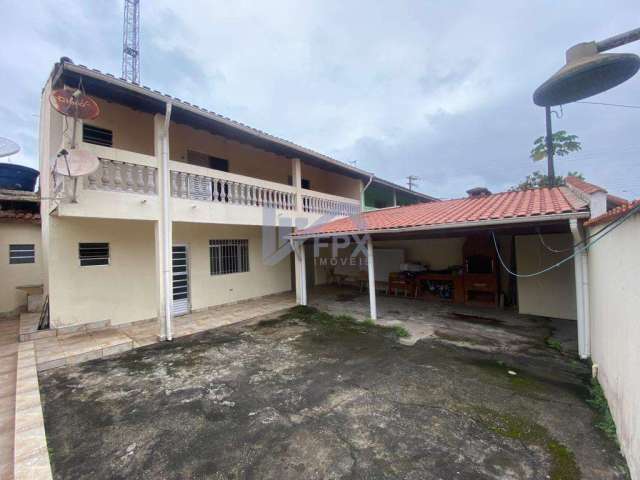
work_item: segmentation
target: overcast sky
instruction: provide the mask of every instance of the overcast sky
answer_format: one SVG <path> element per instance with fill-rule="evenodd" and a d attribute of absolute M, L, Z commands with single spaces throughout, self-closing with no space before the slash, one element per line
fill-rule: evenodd
<path fill-rule="evenodd" d="M 639 1 L 431 1 L 425 0 L 382 2 L 343 0 L 239 1 L 141 0 L 141 80 L 144 84 L 347 162 L 403 185 L 409 173 L 420 177 L 418 190 L 441 198 L 461 197 L 468 188 L 483 185 L 497 192 L 521 181 L 529 172 L 546 167 L 527 158 L 533 139 L 544 133 L 544 110 L 531 103 L 532 91 L 564 63 L 564 50 L 577 42 L 596 40 L 640 26 Z M 0 134 L 21 143 L 23 150 L 10 161 L 37 167 L 37 134 L 40 91 L 55 61 L 64 55 L 79 63 L 119 76 L 121 72 L 123 1 L 0 0 L 2 11 Z M 584 151 L 556 162 L 558 174 L 574 169 L 617 194 L 631 198 L 640 197 L 640 109 L 574 104 L 563 107 L 562 118 L 554 120 L 554 130 L 563 129 L 580 136 Z M 588 100 L 640 106 L 640 74 L 618 88 Z M 640 53 L 640 41 L 617 50 Z"/>

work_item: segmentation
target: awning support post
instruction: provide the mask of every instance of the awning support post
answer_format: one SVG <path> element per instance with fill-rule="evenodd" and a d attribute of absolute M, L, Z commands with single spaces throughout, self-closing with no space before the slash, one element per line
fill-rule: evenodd
<path fill-rule="evenodd" d="M 577 252 L 574 261 L 577 311 L 578 347 L 579 356 L 583 359 L 589 358 L 590 354 L 589 295 L 587 250 L 576 251 L 584 246 L 581 243 L 584 239 L 578 223 L 577 219 L 570 219 L 570 229 L 572 233 L 574 244 L 578 246 L 573 249 Z"/>
<path fill-rule="evenodd" d="M 373 242 L 372 241 L 371 236 L 368 236 L 367 241 L 367 253 L 368 275 L 369 292 L 370 302 L 370 318 L 375 321 L 377 320 L 376 290 L 375 283 L 374 258 Z"/>
<path fill-rule="evenodd" d="M 304 247 L 304 241 L 294 241 L 293 244 L 295 264 L 296 295 L 296 304 L 305 306 L 308 304 L 307 297 L 306 274 L 306 261 Z"/>

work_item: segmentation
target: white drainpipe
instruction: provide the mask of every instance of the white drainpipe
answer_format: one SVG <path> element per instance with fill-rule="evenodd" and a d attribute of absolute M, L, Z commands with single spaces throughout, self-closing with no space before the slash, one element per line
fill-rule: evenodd
<path fill-rule="evenodd" d="M 589 358 L 590 354 L 589 296 L 588 269 L 587 255 L 586 250 L 581 250 L 574 258 L 577 313 L 578 341 L 579 356 L 583 359 Z M 582 243 L 584 238 L 577 219 L 571 219 L 569 223 L 573 238 L 574 244 L 578 245 L 574 250 L 584 248 Z"/>
<path fill-rule="evenodd" d="M 172 251 L 171 239 L 172 235 L 172 225 L 170 211 L 170 181 L 169 158 L 169 129 L 172 107 L 171 103 L 166 103 L 166 109 L 164 121 L 164 126 L 162 134 L 162 163 L 161 167 L 163 172 L 162 192 L 162 215 L 163 225 L 162 232 L 163 264 L 162 269 L 164 281 L 164 310 L 165 330 L 166 340 L 172 341 L 172 284 L 171 273 Z"/>

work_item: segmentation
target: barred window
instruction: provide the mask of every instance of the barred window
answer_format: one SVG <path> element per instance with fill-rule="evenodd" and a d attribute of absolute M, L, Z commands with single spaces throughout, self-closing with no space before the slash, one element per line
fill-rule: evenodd
<path fill-rule="evenodd" d="M 249 272 L 248 240 L 244 240 L 210 240 L 209 244 L 210 248 L 210 269 L 211 275 L 219 275 L 244 272 Z"/>
<path fill-rule="evenodd" d="M 35 263 L 35 244 L 14 244 L 9 246 L 9 264 L 16 264 Z"/>
<path fill-rule="evenodd" d="M 81 266 L 90 266 L 109 265 L 109 243 L 79 243 L 79 257 Z"/>

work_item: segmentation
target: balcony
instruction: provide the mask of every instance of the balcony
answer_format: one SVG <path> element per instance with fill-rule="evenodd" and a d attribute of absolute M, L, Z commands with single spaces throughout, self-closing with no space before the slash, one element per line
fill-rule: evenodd
<path fill-rule="evenodd" d="M 183 162 L 170 161 L 170 185 L 173 221 L 187 222 L 255 225 L 301 225 L 359 213 L 360 202 L 353 199 L 307 190 L 300 190 L 288 185 L 187 164 Z M 51 180 L 61 199 L 58 208 L 58 215 L 67 216 L 153 220 L 158 219 L 160 208 L 158 198 L 158 171 L 155 157 L 122 150 L 83 143 L 81 147 L 91 151 L 100 158 L 100 166 L 97 171 L 77 180 L 77 203 L 71 203 L 74 179 L 57 176 Z"/>

